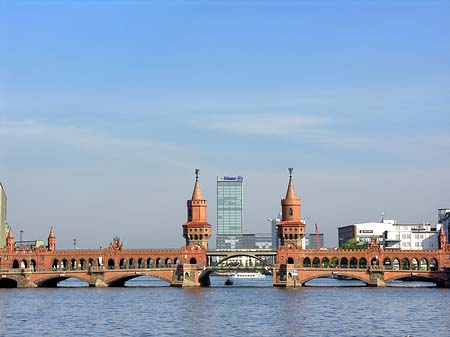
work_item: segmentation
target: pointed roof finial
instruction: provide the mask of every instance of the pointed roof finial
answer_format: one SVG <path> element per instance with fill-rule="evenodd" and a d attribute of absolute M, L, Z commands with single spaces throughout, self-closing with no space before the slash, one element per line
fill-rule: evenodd
<path fill-rule="evenodd" d="M 286 199 L 296 199 L 296 196 L 293 184 L 292 178 L 292 174 L 293 168 L 288 168 L 290 176 L 289 177 L 289 182 L 287 191 L 286 195 Z"/>
<path fill-rule="evenodd" d="M 12 230 L 13 229 L 9 229 L 9 231 L 7 237 L 8 238 L 14 238 L 14 236 Z"/>
<path fill-rule="evenodd" d="M 53 226 L 51 226 L 51 231 L 50 229 L 49 237 L 55 237 L 54 230 L 53 231 Z"/>
<path fill-rule="evenodd" d="M 203 197 L 201 192 L 198 178 L 199 174 L 199 169 L 195 169 L 195 171 L 196 179 L 193 193 L 191 201 L 192 200 L 203 200 Z"/>

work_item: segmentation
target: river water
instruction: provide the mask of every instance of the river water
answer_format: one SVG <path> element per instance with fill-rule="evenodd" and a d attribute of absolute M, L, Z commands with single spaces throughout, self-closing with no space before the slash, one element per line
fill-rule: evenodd
<path fill-rule="evenodd" d="M 425 336 L 450 337 L 450 290 L 424 287 L 397 287 L 379 288 L 355 287 L 358 281 L 347 281 L 319 279 L 309 283 L 320 287 L 306 287 L 299 289 L 280 289 L 271 287 L 271 279 L 261 281 L 251 280 L 237 280 L 233 286 L 224 286 L 225 277 L 212 278 L 212 288 L 188 289 L 166 287 L 164 283 L 155 279 L 143 278 L 129 281 L 126 288 L 109 288 L 101 289 L 81 287 L 79 283 L 71 281 L 63 283 L 68 288 L 0 289 L 0 336 L 269 336 L 402 336 L 421 337 Z"/>

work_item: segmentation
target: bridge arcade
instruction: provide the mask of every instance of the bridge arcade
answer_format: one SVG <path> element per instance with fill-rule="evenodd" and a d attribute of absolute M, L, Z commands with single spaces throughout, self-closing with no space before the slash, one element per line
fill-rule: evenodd
<path fill-rule="evenodd" d="M 258 267 L 272 272 L 273 285 L 279 287 L 300 287 L 310 280 L 319 277 L 343 276 L 358 279 L 372 286 L 383 286 L 388 282 L 399 279 L 424 279 L 433 280 L 438 286 L 450 287 L 450 245 L 446 243 L 442 229 L 440 235 L 440 245 L 438 250 L 384 250 L 376 241 L 372 241 L 366 249 L 357 250 L 341 249 L 303 249 L 302 242 L 305 232 L 305 225 L 301 220 L 301 200 L 296 196 L 291 168 L 286 196 L 281 201 L 282 219 L 277 229 L 281 244 L 277 251 L 250 250 L 230 251 L 208 250 L 208 241 L 211 236 L 211 226 L 207 220 L 207 202 L 202 196 L 197 169 L 192 197 L 187 202 L 187 221 L 181 226 L 186 243 L 180 249 L 144 250 L 125 249 L 119 237 L 114 237 L 109 246 L 103 249 L 91 250 L 56 250 L 56 232 L 51 228 L 46 246 L 37 247 L 23 246 L 16 246 L 12 229 L 8 233 L 5 246 L 0 249 L 0 287 L 37 287 L 56 286 L 58 282 L 71 277 L 81 280 L 94 287 L 123 286 L 126 280 L 145 275 L 161 278 L 173 286 L 191 287 L 208 286 L 211 273 L 223 270 L 226 261 L 239 256 L 247 256 L 258 260 Z"/>

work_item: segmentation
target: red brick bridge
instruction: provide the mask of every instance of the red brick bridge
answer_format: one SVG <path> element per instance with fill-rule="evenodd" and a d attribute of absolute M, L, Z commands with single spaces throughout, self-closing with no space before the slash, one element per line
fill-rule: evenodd
<path fill-rule="evenodd" d="M 389 282 L 397 280 L 430 280 L 440 287 L 450 287 L 450 245 L 446 241 L 444 232 L 441 228 L 439 250 L 385 250 L 374 240 L 364 250 L 326 249 L 311 250 L 302 248 L 302 240 L 305 234 L 305 226 L 300 217 L 301 200 L 295 194 L 292 175 L 290 175 L 286 197 L 281 200 L 282 212 L 282 220 L 277 227 L 280 245 L 277 251 L 246 250 L 224 252 L 208 250 L 208 241 L 211 235 L 211 227 L 206 218 L 207 201 L 202 197 L 197 172 L 192 198 L 187 201 L 187 222 L 182 225 L 186 245 L 178 249 L 146 249 L 142 250 L 124 249 L 119 237 L 115 237 L 108 248 L 93 250 L 56 250 L 56 239 L 53 227 L 50 231 L 47 246 L 35 247 L 23 245 L 16 246 L 12 230 L 8 235 L 5 246 L 0 249 L 0 287 L 55 287 L 59 282 L 68 278 L 74 278 L 86 282 L 92 287 L 124 286 L 126 281 L 143 275 L 156 277 L 167 282 L 172 286 L 193 287 L 209 285 L 209 276 L 212 272 L 220 270 L 224 262 L 237 256 L 249 256 L 259 262 L 259 267 L 271 270 L 273 277 L 273 285 L 281 287 L 300 287 L 312 279 L 323 277 L 347 277 L 360 280 L 370 286 L 384 286 Z M 211 256 L 221 256 L 219 263 L 213 265 Z"/>

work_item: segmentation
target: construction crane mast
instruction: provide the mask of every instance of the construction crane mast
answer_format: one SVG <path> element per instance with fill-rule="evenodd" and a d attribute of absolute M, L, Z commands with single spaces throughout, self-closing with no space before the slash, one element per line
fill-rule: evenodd
<path fill-rule="evenodd" d="M 318 230 L 318 226 L 316 222 L 315 227 L 315 235 L 316 245 L 316 249 L 320 249 L 321 248 L 320 239 L 320 235 Z"/>

